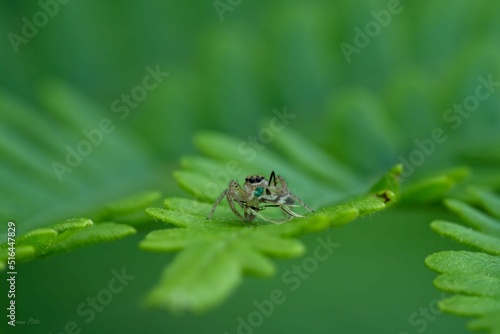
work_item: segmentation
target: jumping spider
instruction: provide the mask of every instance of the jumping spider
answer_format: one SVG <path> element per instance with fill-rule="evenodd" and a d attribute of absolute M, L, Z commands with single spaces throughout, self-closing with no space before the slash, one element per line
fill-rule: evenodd
<path fill-rule="evenodd" d="M 303 201 L 289 190 L 286 182 L 282 176 L 276 174 L 272 171 L 268 181 L 264 176 L 260 175 L 248 176 L 245 180 L 243 189 L 236 180 L 230 180 L 228 189 L 224 190 L 214 204 L 211 211 L 206 219 L 211 218 L 220 202 L 226 197 L 231 209 L 236 216 L 243 220 L 248 222 L 253 220 L 258 216 L 264 220 L 269 222 L 276 223 L 267 219 L 258 213 L 268 207 L 279 207 L 285 214 L 288 220 L 294 217 L 304 217 L 292 211 L 292 207 L 298 206 L 295 201 L 310 212 L 314 212 Z M 244 211 L 244 217 L 237 211 L 234 203 L 236 202 Z"/>

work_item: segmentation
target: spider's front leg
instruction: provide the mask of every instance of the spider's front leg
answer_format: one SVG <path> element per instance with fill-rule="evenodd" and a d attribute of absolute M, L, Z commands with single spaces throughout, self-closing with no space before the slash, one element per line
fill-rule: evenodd
<path fill-rule="evenodd" d="M 258 214 L 259 209 L 256 207 L 252 205 L 247 205 L 247 206 L 244 211 L 245 219 L 247 221 L 252 221 L 258 216 L 260 216 L 259 212 Z"/>
<path fill-rule="evenodd" d="M 213 206 L 207 218 L 205 219 L 211 219 L 211 218 L 215 211 L 217 206 L 219 205 L 222 200 L 227 194 L 229 189 L 225 189 L 218 198 L 213 205 Z"/>
<path fill-rule="evenodd" d="M 234 202 L 236 202 L 243 208 L 247 207 L 246 206 L 246 202 L 244 201 L 245 193 L 241 188 L 237 181 L 236 180 L 232 180 L 229 184 L 229 188 L 226 195 L 227 199 L 228 202 L 233 213 L 238 216 L 241 220 L 246 221 L 245 217 L 242 216 L 236 209 Z"/>

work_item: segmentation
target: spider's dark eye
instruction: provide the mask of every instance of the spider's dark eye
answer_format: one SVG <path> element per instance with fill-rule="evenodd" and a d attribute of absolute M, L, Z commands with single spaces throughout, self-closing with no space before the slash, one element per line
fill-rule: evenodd
<path fill-rule="evenodd" d="M 261 178 L 260 177 L 256 177 L 256 182 L 260 182 L 261 180 Z"/>
<path fill-rule="evenodd" d="M 252 184 L 253 183 L 255 182 L 255 178 L 254 177 L 250 177 L 249 180 Z"/>

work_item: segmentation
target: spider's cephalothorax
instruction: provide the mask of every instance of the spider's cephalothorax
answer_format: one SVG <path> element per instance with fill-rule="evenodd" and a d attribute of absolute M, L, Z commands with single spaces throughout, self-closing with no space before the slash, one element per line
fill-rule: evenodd
<path fill-rule="evenodd" d="M 245 221 L 253 221 L 257 215 L 266 221 L 275 222 L 262 217 L 259 213 L 259 211 L 269 207 L 278 207 L 284 212 L 288 219 L 295 217 L 303 217 L 293 211 L 292 207 L 296 206 L 295 201 L 308 210 L 312 212 L 313 210 L 308 207 L 303 201 L 294 194 L 288 190 L 287 184 L 283 177 L 275 174 L 273 170 L 268 181 L 264 176 L 260 175 L 250 176 L 246 177 L 243 189 L 236 180 L 230 181 L 228 189 L 224 190 L 214 204 L 210 213 L 207 218 L 210 219 L 219 203 L 226 197 L 232 211 L 241 219 Z M 234 201 L 244 210 L 244 217 L 235 208 Z"/>

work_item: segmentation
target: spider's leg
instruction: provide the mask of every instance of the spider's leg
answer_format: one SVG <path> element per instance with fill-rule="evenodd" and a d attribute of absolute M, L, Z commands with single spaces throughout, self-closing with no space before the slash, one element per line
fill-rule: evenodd
<path fill-rule="evenodd" d="M 244 220 L 249 222 L 254 220 L 257 215 L 258 209 L 254 208 L 256 207 L 251 207 L 247 206 L 244 211 L 245 218 L 246 219 Z"/>
<path fill-rule="evenodd" d="M 265 193 L 266 195 L 270 195 L 272 194 L 270 188 L 275 188 L 276 184 L 275 174 L 273 170 L 269 178 L 269 181 L 267 181 L 267 185 L 265 188 Z"/>
<path fill-rule="evenodd" d="M 248 208 L 252 215 L 256 216 L 267 222 L 275 224 L 279 224 L 284 222 L 288 220 L 274 221 L 266 218 L 258 212 L 250 208 Z"/>
<path fill-rule="evenodd" d="M 235 215 L 239 217 L 240 219 L 245 220 L 245 219 L 236 209 L 234 202 L 238 203 L 238 204 L 241 208 L 245 209 L 247 204 L 246 201 L 245 193 L 241 188 L 237 181 L 235 180 L 231 180 L 229 184 L 228 190 L 226 194 L 226 197 L 231 209 Z"/>
<path fill-rule="evenodd" d="M 314 212 L 314 210 L 313 210 L 309 207 L 296 195 L 288 190 L 288 187 L 286 182 L 284 178 L 283 177 L 278 175 L 277 177 L 276 175 L 277 182 L 281 184 L 281 188 L 282 194 L 286 194 L 294 200 L 296 201 L 306 209 L 311 212 Z"/>
<path fill-rule="evenodd" d="M 223 191 L 219 197 L 215 202 L 212 207 L 211 211 L 208 216 L 207 219 L 210 219 L 214 213 L 216 209 L 216 208 L 220 203 L 224 197 L 225 197 L 228 192 L 229 189 L 227 189 Z"/>
<path fill-rule="evenodd" d="M 239 204 L 242 209 L 245 209 L 247 203 L 244 201 L 237 200 L 233 198 L 234 201 Z"/>
<path fill-rule="evenodd" d="M 246 219 L 237 211 L 235 206 L 234 203 L 235 201 L 243 207 L 243 205 L 239 202 L 241 201 L 236 200 L 231 196 L 229 192 L 228 192 L 226 196 L 231 209 L 235 215 L 236 215 L 241 219 L 245 221 Z"/>
<path fill-rule="evenodd" d="M 280 209 L 287 215 L 288 219 L 291 219 L 292 217 L 299 218 L 305 217 L 293 211 L 290 207 L 286 206 L 280 206 Z"/>
<path fill-rule="evenodd" d="M 309 207 L 296 195 L 291 192 L 289 192 L 288 195 L 296 201 L 306 209 L 311 212 L 314 212 L 314 210 Z"/>
<path fill-rule="evenodd" d="M 270 176 L 269 179 L 269 185 L 277 186 L 276 185 L 276 175 L 274 171 L 272 171 Z M 274 181 L 274 185 L 273 183 Z"/>
<path fill-rule="evenodd" d="M 277 183 L 279 183 L 282 187 L 273 187 L 275 191 L 274 193 L 262 196 L 259 200 L 269 206 L 273 205 L 278 206 L 290 217 L 302 217 L 302 216 L 292 211 L 291 207 L 299 206 L 294 203 L 297 202 L 303 207 L 309 211 L 314 212 L 311 208 L 306 205 L 300 198 L 293 193 L 288 190 L 287 184 L 285 180 L 280 176 L 276 176 Z"/>
<path fill-rule="evenodd" d="M 281 187 L 279 187 L 286 190 L 288 189 L 287 184 L 287 183 L 284 178 L 280 175 L 275 175 L 275 185 L 279 184 L 277 183 L 281 184 Z"/>

